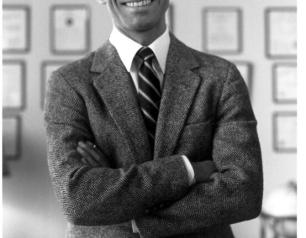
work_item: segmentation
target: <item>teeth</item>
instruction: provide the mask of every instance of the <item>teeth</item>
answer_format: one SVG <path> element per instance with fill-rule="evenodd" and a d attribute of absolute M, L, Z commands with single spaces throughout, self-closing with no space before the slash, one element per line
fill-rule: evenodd
<path fill-rule="evenodd" d="M 153 0 L 141 0 L 143 1 L 135 2 L 131 2 L 125 4 L 129 7 L 141 7 L 149 5 L 152 1 Z"/>

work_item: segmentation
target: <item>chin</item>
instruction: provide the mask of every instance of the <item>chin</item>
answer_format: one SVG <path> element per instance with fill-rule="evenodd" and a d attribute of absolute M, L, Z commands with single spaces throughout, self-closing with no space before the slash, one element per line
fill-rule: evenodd
<path fill-rule="evenodd" d="M 135 31 L 142 32 L 149 31 L 154 29 L 158 29 L 159 28 L 159 24 L 155 22 L 147 21 L 143 20 L 145 21 L 139 21 L 136 23 L 132 25 L 132 29 Z"/>

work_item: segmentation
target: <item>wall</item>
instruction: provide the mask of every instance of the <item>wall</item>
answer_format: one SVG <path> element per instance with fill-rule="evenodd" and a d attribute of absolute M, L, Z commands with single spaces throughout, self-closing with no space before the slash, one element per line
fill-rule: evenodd
<path fill-rule="evenodd" d="M 51 54 L 49 48 L 50 44 L 49 37 L 49 9 L 52 4 L 69 4 L 84 3 L 91 6 L 92 18 L 92 49 L 98 48 L 108 36 L 111 29 L 111 22 L 105 7 L 99 5 L 93 0 L 88 1 L 82 0 L 3 0 L 7 4 L 25 4 L 31 6 L 32 42 L 31 51 L 26 54 L 4 55 L 3 59 L 22 59 L 26 61 L 27 71 L 27 79 L 26 90 L 27 96 L 26 109 L 20 113 L 22 120 L 22 157 L 17 161 L 9 162 L 11 176 L 3 180 L 4 238 L 11 238 L 23 237 L 28 238 L 51 238 L 64 236 L 65 222 L 60 210 L 59 206 L 55 200 L 48 175 L 46 159 L 45 135 L 40 101 L 41 77 L 41 63 L 45 60 L 73 60 L 81 56 L 56 56 Z M 295 1 L 289 0 L 267 0 L 263 1 L 255 0 L 187 0 L 173 0 L 174 7 L 175 33 L 185 43 L 197 49 L 202 50 L 202 8 L 209 6 L 235 6 L 241 8 L 243 12 L 243 32 L 244 48 L 242 53 L 238 55 L 223 55 L 229 60 L 244 60 L 252 62 L 254 66 L 253 79 L 253 96 L 252 101 L 258 121 L 258 128 L 262 149 L 265 178 L 265 196 L 275 187 L 296 177 L 296 155 L 275 153 L 272 144 L 272 113 L 279 110 L 295 110 L 295 105 L 275 105 L 272 100 L 272 64 L 279 61 L 269 60 L 265 57 L 264 46 L 264 11 L 267 7 L 276 6 L 296 6 Z M 233 225 L 234 232 L 238 238 L 259 238 L 259 219 L 254 220 Z"/>

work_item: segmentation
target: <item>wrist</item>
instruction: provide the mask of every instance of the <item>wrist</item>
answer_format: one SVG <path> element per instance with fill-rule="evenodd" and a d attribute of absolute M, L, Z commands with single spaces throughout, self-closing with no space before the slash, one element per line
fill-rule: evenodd
<path fill-rule="evenodd" d="M 184 161 L 188 176 L 188 181 L 190 186 L 194 184 L 195 182 L 195 173 L 193 167 L 191 163 L 187 157 L 188 156 L 182 155 L 182 157 L 183 161 Z"/>
<path fill-rule="evenodd" d="M 139 230 L 134 219 L 132 220 L 131 221 L 132 229 L 133 233 L 139 233 Z"/>

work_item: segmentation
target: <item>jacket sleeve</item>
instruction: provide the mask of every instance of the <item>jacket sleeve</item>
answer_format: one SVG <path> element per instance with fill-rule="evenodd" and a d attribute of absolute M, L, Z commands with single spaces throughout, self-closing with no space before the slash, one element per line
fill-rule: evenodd
<path fill-rule="evenodd" d="M 69 221 L 78 225 L 101 225 L 116 224 L 128 221 L 136 217 L 143 216 L 148 209 L 165 200 L 176 200 L 182 197 L 189 190 L 187 173 L 182 157 L 177 155 L 154 161 L 149 161 L 139 165 L 134 165 L 126 168 L 92 167 L 82 162 L 80 155 L 76 152 L 77 144 L 80 140 L 93 140 L 93 134 L 90 128 L 85 103 L 80 95 L 60 73 L 54 73 L 49 81 L 45 107 L 45 124 L 47 132 L 48 156 L 48 163 L 52 182 L 57 196 Z M 112 158 L 104 157 L 105 165 Z M 163 194 L 159 191 L 168 191 Z"/>
<path fill-rule="evenodd" d="M 238 70 L 232 65 L 228 72 L 228 76 L 223 85 L 222 94 L 219 100 L 217 112 L 217 117 L 214 136 L 212 144 L 212 158 L 218 170 L 213 176 L 213 181 L 206 183 L 196 184 L 188 193 L 185 197 L 166 208 L 136 220 L 136 224 L 142 236 L 147 238 L 152 237 L 163 237 L 196 232 L 215 225 L 226 224 L 230 224 L 254 218 L 259 214 L 261 208 L 263 189 L 263 179 L 261 153 L 256 127 L 257 123 L 252 110 L 247 89 L 245 84 Z"/>

